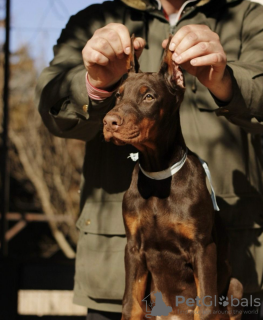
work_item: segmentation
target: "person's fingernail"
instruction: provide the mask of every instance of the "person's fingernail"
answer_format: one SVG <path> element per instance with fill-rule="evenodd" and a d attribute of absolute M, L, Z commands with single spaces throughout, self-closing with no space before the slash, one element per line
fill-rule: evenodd
<path fill-rule="evenodd" d="M 124 51 L 126 54 L 130 54 L 130 49 L 131 51 L 130 47 L 126 47 Z"/>
<path fill-rule="evenodd" d="M 177 55 L 178 54 L 173 54 L 173 60 L 177 63 L 179 63 L 182 59 L 182 57 Z"/>
<path fill-rule="evenodd" d="M 194 65 L 198 62 L 196 61 L 198 60 L 194 59 L 192 61 L 191 59 L 191 64 Z"/>
<path fill-rule="evenodd" d="M 175 48 L 175 44 L 174 43 L 170 43 L 169 48 L 172 52 Z"/>

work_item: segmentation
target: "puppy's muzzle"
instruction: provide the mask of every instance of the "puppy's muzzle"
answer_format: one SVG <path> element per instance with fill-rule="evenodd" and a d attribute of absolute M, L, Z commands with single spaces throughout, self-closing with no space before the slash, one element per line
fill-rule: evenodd
<path fill-rule="evenodd" d="M 108 114 L 104 117 L 103 122 L 104 126 L 106 130 L 107 131 L 116 132 L 118 130 L 119 126 L 121 126 L 123 122 L 123 120 L 119 115 L 113 114 Z"/>

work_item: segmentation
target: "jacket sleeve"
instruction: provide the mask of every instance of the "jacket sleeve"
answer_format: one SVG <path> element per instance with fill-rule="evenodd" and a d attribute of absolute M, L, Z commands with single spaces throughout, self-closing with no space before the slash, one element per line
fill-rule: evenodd
<path fill-rule="evenodd" d="M 262 21 L 263 17 L 263 7 L 260 5 L 255 3 L 251 3 L 244 17 L 243 24 L 243 29 L 241 30 L 242 44 L 239 61 L 229 62 L 228 65 L 229 70 L 232 76 L 234 93 L 233 97 L 229 104 L 225 105 L 221 105 L 217 102 L 220 107 L 217 111 L 217 116 L 224 116 L 231 122 L 243 128 L 247 131 L 253 133 L 263 133 L 263 25 Z"/>
<path fill-rule="evenodd" d="M 113 96 L 102 101 L 92 101 L 87 94 L 85 78 L 86 72 L 82 58 L 82 50 L 88 40 L 93 34 L 95 30 L 103 26 L 105 22 L 101 5 L 94 5 L 71 17 L 68 23 L 54 47 L 54 58 L 51 62 L 49 67 L 45 68 L 38 79 L 36 90 L 36 101 L 39 111 L 44 123 L 51 133 L 60 137 L 79 139 L 87 141 L 92 139 L 102 128 L 102 119 L 107 112 L 112 106 L 115 100 Z"/>

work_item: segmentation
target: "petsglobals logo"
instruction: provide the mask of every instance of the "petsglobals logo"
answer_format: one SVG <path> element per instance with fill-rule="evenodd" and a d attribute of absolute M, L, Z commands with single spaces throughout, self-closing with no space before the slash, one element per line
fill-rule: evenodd
<path fill-rule="evenodd" d="M 169 316 L 167 315 L 186 313 L 190 314 L 204 312 L 213 312 L 213 314 L 229 314 L 235 315 L 238 313 L 242 313 L 242 307 L 254 307 L 253 313 L 257 314 L 258 310 L 256 308 L 261 306 L 261 302 L 260 298 L 255 298 L 251 295 L 247 298 L 243 298 L 239 299 L 231 295 L 230 297 L 223 296 L 210 296 L 208 295 L 201 298 L 197 296 L 196 298 L 187 298 L 187 299 L 183 296 L 176 296 L 175 299 L 175 310 L 174 310 L 164 302 L 162 293 L 159 291 L 153 291 L 141 301 L 146 304 L 146 313 L 145 317 L 150 319 L 151 317 L 162 316 Z M 197 307 L 208 307 L 208 309 L 199 308 Z M 190 307 L 185 309 L 185 306 Z M 247 313 L 245 310 L 243 313 Z"/>
<path fill-rule="evenodd" d="M 168 316 L 171 311 L 172 313 L 172 308 L 171 306 L 167 306 L 163 300 L 162 294 L 160 291 L 154 292 L 155 291 L 152 292 L 142 300 L 142 301 L 146 303 L 146 318 L 151 318 L 152 316 L 156 317 L 157 316 Z M 149 305 L 148 306 L 147 298 L 151 296 L 150 295 L 154 295 L 155 297 L 155 301 L 150 301 Z"/>
<path fill-rule="evenodd" d="M 218 302 L 219 304 L 224 306 L 224 307 L 229 305 L 228 297 L 227 297 L 221 296 L 223 297 L 219 297 L 219 301 Z"/>
<path fill-rule="evenodd" d="M 250 306 L 253 307 L 258 307 L 262 304 L 260 298 L 255 298 L 251 295 L 247 298 L 243 298 L 239 299 L 232 296 L 232 294 L 230 298 L 223 296 L 218 296 L 220 297 L 214 296 L 210 296 L 208 295 L 201 298 L 197 296 L 195 299 L 191 298 L 185 299 L 185 297 L 183 296 L 176 296 L 175 300 L 176 302 L 176 306 L 178 307 L 183 304 L 185 304 L 190 307 L 196 306 L 200 307 L 202 306 L 209 307 L 213 306 L 216 307 L 219 305 L 225 307 L 229 306 L 234 307 L 239 307 L 237 306 L 246 307 Z"/>

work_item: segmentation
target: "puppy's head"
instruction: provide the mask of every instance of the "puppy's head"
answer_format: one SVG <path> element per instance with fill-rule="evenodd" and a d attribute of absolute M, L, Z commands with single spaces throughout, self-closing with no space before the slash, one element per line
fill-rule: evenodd
<path fill-rule="evenodd" d="M 179 107 L 183 99 L 185 89 L 183 75 L 179 67 L 172 60 L 172 53 L 169 49 L 170 36 L 159 72 L 157 73 L 148 73 L 138 72 L 139 68 L 138 63 L 132 54 L 130 61 L 130 70 L 126 79 L 119 88 L 116 94 L 116 106 L 107 114 L 103 120 L 104 127 L 103 132 L 106 141 L 110 141 L 118 145 L 132 144 L 139 149 L 141 145 L 146 145 L 154 144 L 157 139 L 165 132 L 168 127 L 174 125 L 175 118 L 178 114 Z"/>

